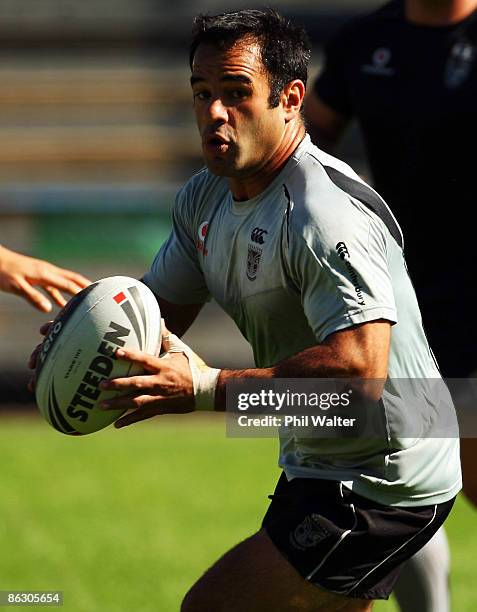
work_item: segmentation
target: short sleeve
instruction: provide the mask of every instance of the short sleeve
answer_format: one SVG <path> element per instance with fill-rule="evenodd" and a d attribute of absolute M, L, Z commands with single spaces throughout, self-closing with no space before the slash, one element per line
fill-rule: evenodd
<path fill-rule="evenodd" d="M 386 251 L 387 239 L 393 240 L 383 223 L 377 218 L 373 218 L 356 204 L 345 202 L 346 211 L 337 206 L 332 219 L 330 214 L 309 216 L 306 221 L 292 224 L 289 241 L 289 262 L 294 284 L 300 291 L 305 315 L 319 343 L 330 334 L 354 325 L 384 318 L 394 324 L 397 320 L 396 308 Z"/>
<path fill-rule="evenodd" d="M 325 104 L 341 114 L 348 116 L 352 115 L 353 111 L 348 84 L 346 76 L 346 66 L 347 44 L 346 37 L 342 31 L 336 36 L 325 46 L 324 55 L 324 61 L 322 70 L 315 81 L 313 87 L 316 94 Z"/>
<path fill-rule="evenodd" d="M 203 303 L 211 299 L 197 256 L 193 219 L 188 203 L 187 189 L 183 188 L 177 195 L 172 214 L 172 232 L 157 254 L 150 269 L 144 276 L 144 281 L 155 294 L 172 303 L 181 304 Z"/>

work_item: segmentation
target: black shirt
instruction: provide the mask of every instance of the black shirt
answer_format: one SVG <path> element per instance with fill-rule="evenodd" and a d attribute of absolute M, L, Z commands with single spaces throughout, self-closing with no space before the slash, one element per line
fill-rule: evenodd
<path fill-rule="evenodd" d="M 477 170 L 475 149 L 477 145 L 477 10 L 459 24 L 437 27 L 416 25 L 404 20 L 403 2 L 391 2 L 379 10 L 348 25 L 328 46 L 324 71 L 315 84 L 316 92 L 326 104 L 343 114 L 356 116 L 361 126 L 376 189 L 390 204 L 404 230 L 407 256 L 411 269 L 419 269 L 419 255 L 416 251 L 428 238 L 422 234 L 432 229 L 434 241 L 445 239 L 447 243 L 461 242 L 475 207 L 474 175 Z M 447 236 L 450 229 L 459 231 L 459 235 Z"/>

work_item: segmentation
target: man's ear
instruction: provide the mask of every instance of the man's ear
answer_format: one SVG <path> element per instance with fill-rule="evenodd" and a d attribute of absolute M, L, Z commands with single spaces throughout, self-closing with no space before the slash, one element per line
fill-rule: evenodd
<path fill-rule="evenodd" d="M 305 94 L 305 84 L 299 79 L 295 79 L 287 84 L 284 88 L 281 99 L 283 108 L 285 113 L 285 121 L 288 122 L 300 115 L 300 112 Z"/>

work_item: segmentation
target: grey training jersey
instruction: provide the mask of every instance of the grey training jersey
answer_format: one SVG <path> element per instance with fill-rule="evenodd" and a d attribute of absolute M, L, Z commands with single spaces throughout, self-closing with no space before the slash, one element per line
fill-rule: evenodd
<path fill-rule="evenodd" d="M 361 495 L 388 505 L 423 505 L 439 503 L 453 498 L 461 488 L 458 436 L 429 437 L 435 415 L 447 410 L 455 417 L 452 404 L 427 343 L 416 298 L 404 262 L 401 231 L 384 201 L 345 164 L 314 147 L 307 135 L 274 181 L 259 196 L 244 202 L 234 202 L 226 178 L 214 176 L 205 169 L 194 176 L 179 192 L 173 212 L 173 232 L 160 250 L 144 280 L 156 294 L 175 304 L 202 303 L 213 297 L 233 319 L 252 347 L 257 367 L 267 367 L 323 341 L 331 333 L 362 323 L 384 318 L 393 323 L 388 376 L 381 404 L 383 428 L 379 439 L 304 439 L 289 429 L 280 434 L 280 463 L 289 478 L 310 477 L 339 480 Z M 413 404 L 395 381 L 415 378 L 412 391 L 423 399 L 424 411 L 416 410 Z M 436 393 L 434 383 L 441 383 Z"/>

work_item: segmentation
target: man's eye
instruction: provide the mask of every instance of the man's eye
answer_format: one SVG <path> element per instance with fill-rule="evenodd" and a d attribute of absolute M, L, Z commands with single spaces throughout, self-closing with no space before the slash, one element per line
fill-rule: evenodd
<path fill-rule="evenodd" d="M 194 99 L 196 99 L 202 101 L 208 100 L 209 96 L 209 93 L 204 91 L 200 91 L 198 92 L 194 92 L 193 95 Z"/>
<path fill-rule="evenodd" d="M 235 89 L 237 90 L 232 90 L 230 93 L 231 98 L 235 100 L 238 100 L 243 98 L 246 94 L 243 90 Z"/>

